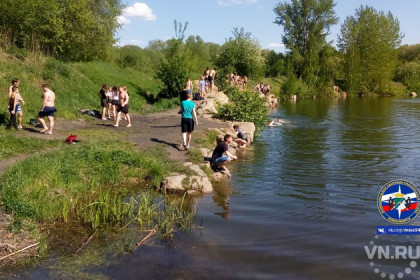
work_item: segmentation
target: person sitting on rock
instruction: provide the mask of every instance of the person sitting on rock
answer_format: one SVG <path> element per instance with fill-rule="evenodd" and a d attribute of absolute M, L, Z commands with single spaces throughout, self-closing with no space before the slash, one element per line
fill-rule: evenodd
<path fill-rule="evenodd" d="M 233 128 L 236 133 L 237 131 L 237 137 L 239 138 L 235 139 L 235 141 L 238 145 L 240 147 L 246 147 L 248 140 L 244 132 L 241 129 L 240 130 L 238 125 L 234 125 Z"/>
<path fill-rule="evenodd" d="M 224 137 L 224 141 L 221 142 L 217 145 L 212 154 L 213 163 L 212 164 L 212 169 L 215 171 L 222 171 L 226 170 L 222 167 L 233 159 L 237 159 L 238 158 L 228 151 L 228 144 L 232 142 L 233 140 L 231 135 L 227 133 Z"/>

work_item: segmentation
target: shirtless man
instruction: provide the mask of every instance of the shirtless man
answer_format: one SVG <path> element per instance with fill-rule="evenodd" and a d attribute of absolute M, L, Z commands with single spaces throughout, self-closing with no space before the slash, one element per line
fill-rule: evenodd
<path fill-rule="evenodd" d="M 191 77 L 187 77 L 187 81 L 185 85 L 185 91 L 186 89 L 188 93 L 192 93 L 193 88 L 193 84 L 190 78 Z"/>
<path fill-rule="evenodd" d="M 209 67 L 206 67 L 206 68 L 203 74 L 205 78 L 206 86 L 206 91 L 209 91 L 209 78 L 210 72 Z"/>
<path fill-rule="evenodd" d="M 12 89 L 15 85 L 15 87 L 19 87 L 19 79 L 15 78 L 11 80 L 12 85 L 9 88 L 8 92 L 8 96 L 10 99 L 13 92 Z"/>
<path fill-rule="evenodd" d="M 208 79 L 209 81 L 209 87 L 211 93 L 213 90 L 214 81 L 216 73 L 217 68 L 214 68 L 210 71 Z"/>
<path fill-rule="evenodd" d="M 128 122 L 127 127 L 131 127 L 131 119 L 129 115 L 128 109 L 129 94 L 128 96 L 127 88 L 124 86 L 120 86 L 119 89 L 119 99 L 120 105 L 118 105 L 117 112 L 117 117 L 115 118 L 115 122 L 114 127 L 118 127 L 121 116 L 121 112 L 123 112 L 125 114 L 127 122 Z"/>
<path fill-rule="evenodd" d="M 39 132 L 51 135 L 54 127 L 54 112 L 56 112 L 57 111 L 54 105 L 55 99 L 55 93 L 50 89 L 48 84 L 42 84 L 43 92 L 44 92 L 42 96 L 43 100 L 42 107 L 39 113 L 38 114 L 38 121 L 42 124 L 43 128 L 44 129 Z M 49 120 L 49 128 L 47 127 L 45 122 L 43 118 L 47 116 Z"/>

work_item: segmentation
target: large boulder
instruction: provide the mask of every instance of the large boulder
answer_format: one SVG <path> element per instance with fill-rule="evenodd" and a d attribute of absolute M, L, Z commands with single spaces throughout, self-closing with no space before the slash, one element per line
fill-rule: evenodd
<path fill-rule="evenodd" d="M 196 176 L 192 176 L 189 178 L 189 182 L 188 191 L 194 190 L 193 191 L 204 193 L 209 193 L 213 191 L 213 188 L 211 183 L 208 177 Z"/>
<path fill-rule="evenodd" d="M 225 94 L 223 93 L 225 92 L 219 91 L 221 92 L 217 92 L 217 93 L 214 97 L 215 101 L 220 104 L 225 104 L 229 102 L 229 97 Z"/>
<path fill-rule="evenodd" d="M 207 174 L 197 165 L 190 165 L 189 168 L 198 175 L 203 177 L 207 177 Z"/>
<path fill-rule="evenodd" d="M 213 101 L 209 100 L 203 100 L 197 104 L 197 113 L 198 115 L 211 114 L 217 114 L 218 111 L 217 110 L 215 105 Z"/>
<path fill-rule="evenodd" d="M 199 149 L 201 153 L 203 156 L 204 157 L 211 157 L 212 153 L 212 150 L 205 148 L 201 148 Z"/>
<path fill-rule="evenodd" d="M 254 138 L 255 132 L 255 126 L 253 122 L 230 122 L 228 126 L 233 127 L 233 125 L 238 125 L 241 130 L 245 133 L 250 143 L 252 143 Z"/>
<path fill-rule="evenodd" d="M 210 179 L 213 181 L 218 182 L 220 182 L 228 180 L 231 178 L 231 174 L 227 167 L 224 167 L 225 170 L 223 171 L 216 172 L 212 174 Z"/>
<path fill-rule="evenodd" d="M 162 182 L 161 183 L 159 190 L 162 193 L 170 193 L 185 192 L 185 188 L 183 186 L 183 180 L 188 177 L 184 174 L 180 175 L 177 175 L 171 176 L 164 178 Z"/>

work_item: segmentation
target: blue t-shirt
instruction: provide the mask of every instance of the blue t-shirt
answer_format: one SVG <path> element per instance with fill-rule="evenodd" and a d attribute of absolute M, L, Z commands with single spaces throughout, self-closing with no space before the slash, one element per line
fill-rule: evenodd
<path fill-rule="evenodd" d="M 192 119 L 193 117 L 193 109 L 195 108 L 195 104 L 193 101 L 189 100 L 185 100 L 181 102 L 182 118 L 188 118 Z"/>

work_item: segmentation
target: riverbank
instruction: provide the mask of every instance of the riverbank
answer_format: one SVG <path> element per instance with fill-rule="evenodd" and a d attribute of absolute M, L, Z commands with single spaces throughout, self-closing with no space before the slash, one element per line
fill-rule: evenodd
<path fill-rule="evenodd" d="M 1 252 L 0 257 L 4 257 L 30 245 L 37 244 L 23 252 L 6 258 L 3 264 L 45 256 L 48 249 L 48 241 L 37 225 L 76 218 L 93 228 L 98 227 L 105 228 L 108 224 L 123 223 L 129 218 L 138 217 L 138 213 L 128 215 L 129 208 L 133 206 L 128 203 L 119 205 L 117 216 L 126 215 L 125 218 L 106 217 L 102 219 L 95 216 L 94 212 L 82 212 L 99 201 L 115 206 L 115 201 L 134 195 L 140 191 L 156 189 L 162 191 L 160 179 L 173 172 L 186 175 L 180 182 L 185 185 L 185 177 L 191 179 L 187 185 L 190 194 L 206 193 L 212 191 L 211 182 L 229 178 L 231 174 L 219 173 L 214 176 L 208 164 L 202 164 L 198 167 L 197 163 L 202 162 L 203 156 L 208 156 L 215 144 L 216 137 L 229 132 L 230 124 L 210 117 L 214 112 L 203 109 L 209 102 L 210 98 L 203 104 L 198 104 L 201 117 L 199 126 L 193 136 L 194 148 L 189 151 L 183 151 L 180 145 L 181 137 L 179 130 L 179 115 L 177 109 L 159 113 L 132 117 L 133 126 L 129 128 L 114 128 L 111 121 L 105 121 L 86 116 L 74 121 L 57 120 L 55 134 L 51 136 L 41 134 L 34 128 L 28 127 L 21 131 L 5 132 L 5 136 L 28 141 L 45 143 L 35 147 L 28 154 L 19 149 L 9 157 L 5 156 L 0 162 L 0 174 L 3 180 L 2 187 L 3 206 L 9 214 L 1 213 L 1 228 L 0 236 Z M 70 134 L 77 134 L 82 143 L 75 145 L 60 143 Z M 144 161 L 153 162 L 148 170 L 139 172 L 139 168 L 143 168 Z M 95 166 L 103 166 L 105 158 L 111 159 L 108 167 L 96 170 Z M 172 228 L 165 227 L 161 230 L 171 233 L 176 223 L 175 219 L 171 222 Z M 102 215 L 112 206 L 93 210 Z M 111 194 L 112 201 L 104 201 L 103 192 Z M 228 98 L 222 93 L 218 93 L 219 99 L 228 102 Z M 201 188 L 203 180 L 211 186 L 206 189 Z M 195 185 L 195 191 L 191 192 L 191 185 Z M 112 174 L 119 174 L 118 178 L 113 178 Z M 30 195 L 35 193 L 39 200 Z M 119 166 L 112 165 L 119 160 Z M 48 204 L 53 201 L 59 201 L 55 204 Z M 234 153 L 236 147 L 230 147 Z M 14 180 L 18 175 L 21 180 Z M 115 153 L 120 155 L 113 159 Z"/>

